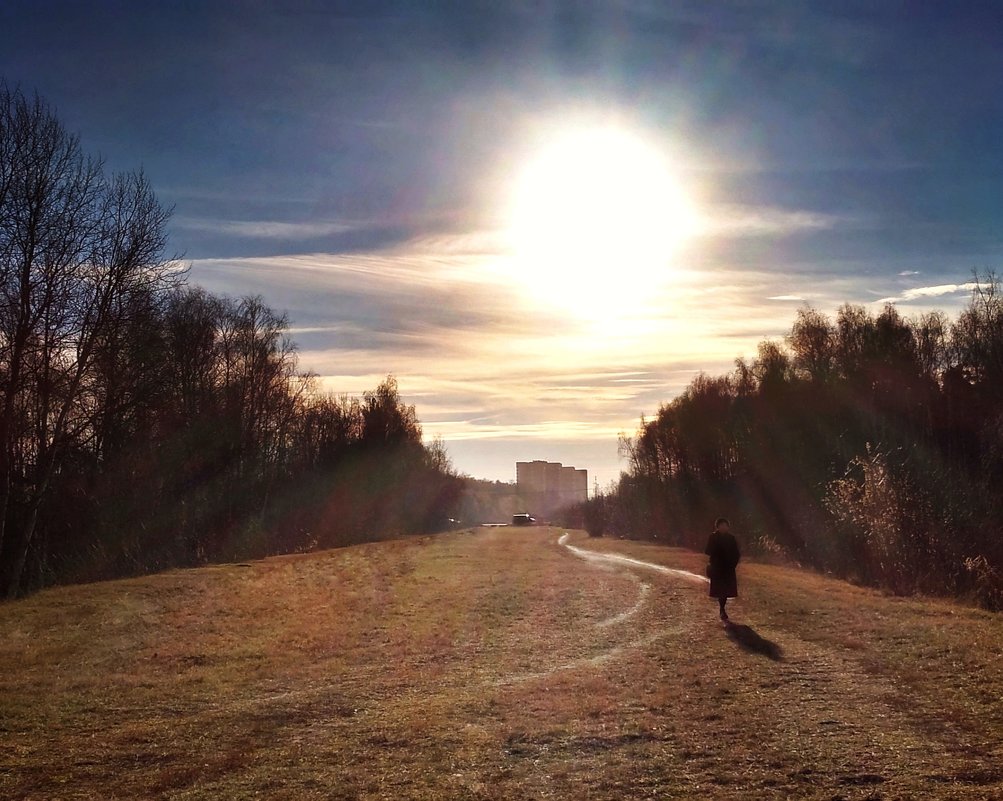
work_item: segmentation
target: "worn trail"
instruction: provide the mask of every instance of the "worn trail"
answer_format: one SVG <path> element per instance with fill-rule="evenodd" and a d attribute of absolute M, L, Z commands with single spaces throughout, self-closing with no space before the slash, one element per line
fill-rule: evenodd
<path fill-rule="evenodd" d="M 709 583 L 706 577 L 690 571 L 679 569 L 644 561 L 617 553 L 593 551 L 569 544 L 568 540 L 570 536 L 569 532 L 564 532 L 558 540 L 558 544 L 562 545 L 577 556 L 592 561 L 619 564 L 642 568 L 700 583 Z"/>

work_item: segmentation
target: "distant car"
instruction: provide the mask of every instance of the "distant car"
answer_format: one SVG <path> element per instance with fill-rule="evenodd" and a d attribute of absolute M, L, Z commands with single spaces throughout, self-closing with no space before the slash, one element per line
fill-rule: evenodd
<path fill-rule="evenodd" d="M 530 526 L 536 523 L 536 520 L 527 513 L 521 513 L 513 515 L 512 522 L 512 526 Z"/>

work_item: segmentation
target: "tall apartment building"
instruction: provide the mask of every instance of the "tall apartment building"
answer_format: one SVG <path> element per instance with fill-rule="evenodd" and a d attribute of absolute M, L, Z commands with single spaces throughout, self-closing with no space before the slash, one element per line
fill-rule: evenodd
<path fill-rule="evenodd" d="M 516 462 L 517 491 L 528 506 L 527 511 L 536 516 L 546 516 L 561 508 L 587 500 L 588 494 L 588 481 L 587 470 L 540 460 L 528 462 Z"/>

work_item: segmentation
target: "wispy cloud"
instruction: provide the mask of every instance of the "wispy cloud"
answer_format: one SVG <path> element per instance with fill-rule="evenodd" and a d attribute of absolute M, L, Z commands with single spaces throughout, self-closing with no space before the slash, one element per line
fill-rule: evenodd
<path fill-rule="evenodd" d="M 910 288 L 896 295 L 881 298 L 877 303 L 904 303 L 931 298 L 970 292 L 976 288 L 976 284 L 972 282 L 960 284 L 944 284 L 932 286 Z"/>
<path fill-rule="evenodd" d="M 174 219 L 173 225 L 187 230 L 248 239 L 265 239 L 288 240 L 313 239 L 362 230 L 371 227 L 372 223 L 350 220 L 325 220 L 302 222 L 295 222 L 268 220 L 217 220 L 181 217 Z"/>
<path fill-rule="evenodd" d="M 538 293 L 526 271 L 511 271 L 496 233 L 489 231 L 455 236 L 436 235 L 369 252 L 194 260 L 191 278 L 217 292 L 261 293 L 272 306 L 289 313 L 303 368 L 319 375 L 321 387 L 337 393 L 358 394 L 375 386 L 388 372 L 396 375 L 406 398 L 417 405 L 427 435 L 440 434 L 461 458 L 457 466 L 475 473 L 497 454 L 528 453 L 516 443 L 562 442 L 568 453 L 581 455 L 586 444 L 603 481 L 618 472 L 616 433 L 634 431 L 639 419 L 679 393 L 698 371 L 723 372 L 731 369 L 735 357 L 754 355 L 759 340 L 784 336 L 791 323 L 791 304 L 806 300 L 831 313 L 844 301 L 868 302 L 867 290 L 845 265 L 835 264 L 822 272 L 816 264 L 778 274 L 770 261 L 732 266 L 719 254 L 693 252 L 690 264 L 669 270 L 660 283 L 646 286 L 636 305 L 587 318 Z M 958 294 L 971 286 L 960 283 L 910 289 L 895 296 L 902 280 L 890 269 L 885 280 L 867 279 L 882 299 L 904 301 Z M 616 281 L 616 270 L 597 280 Z"/>
<path fill-rule="evenodd" d="M 831 229 L 852 223 L 848 218 L 813 211 L 757 206 L 748 206 L 733 204 L 719 204 L 708 207 L 701 216 L 701 226 L 704 233 L 715 236 L 777 236 Z"/>

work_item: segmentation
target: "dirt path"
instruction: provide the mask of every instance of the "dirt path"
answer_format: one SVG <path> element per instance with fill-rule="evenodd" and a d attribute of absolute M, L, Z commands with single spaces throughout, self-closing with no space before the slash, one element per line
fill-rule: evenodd
<path fill-rule="evenodd" d="M 570 536 L 570 532 L 564 532 L 558 540 L 558 544 L 563 546 L 576 555 L 591 561 L 601 561 L 653 570 L 668 575 L 705 584 L 710 581 L 704 576 L 690 571 L 665 566 L 637 559 L 614 552 L 597 552 L 569 544 L 568 540 Z"/>
<path fill-rule="evenodd" d="M 799 571 L 743 564 L 735 626 L 722 627 L 706 594 L 702 556 L 674 549 L 549 530 L 489 529 L 265 560 L 246 568 L 226 566 L 50 591 L 0 609 L 0 797 L 16 799 L 106 798 L 471 799 L 539 798 L 605 799 L 985 799 L 1003 797 L 1003 712 L 1000 701 L 1003 630 L 999 618 L 939 602 L 892 599 Z"/>
<path fill-rule="evenodd" d="M 871 799 L 909 797 L 922 785 L 922 797 L 1003 799 L 1001 704 L 997 697 L 988 721 L 955 708 L 930 715 L 932 686 L 902 684 L 901 678 L 922 669 L 922 664 L 883 660 L 862 643 L 826 626 L 821 631 L 805 620 L 789 628 L 762 627 L 759 632 L 743 622 L 722 627 L 729 639 L 748 653 L 765 658 L 740 661 L 741 671 L 729 670 L 735 663 L 707 661 L 703 682 L 713 687 L 712 704 L 720 710 L 721 719 L 734 722 L 709 743 L 698 726 L 689 733 L 707 756 L 723 753 L 745 755 L 746 771 L 787 764 L 793 752 L 803 764 L 797 776 L 811 784 L 828 782 L 839 789 L 831 798 L 859 797 Z M 579 557 L 660 572 L 668 579 L 704 584 L 707 579 L 693 572 L 645 561 L 616 551 L 596 551 L 570 545 L 566 533 L 558 541 Z M 711 654 L 719 650 L 700 636 L 676 646 L 694 656 L 706 644 Z M 998 687 L 1002 673 L 998 664 L 990 667 L 988 678 Z M 970 683 L 973 676 L 957 675 L 964 668 L 955 661 L 954 682 Z M 758 747 L 753 758 L 746 739 L 754 729 Z M 994 648 L 1003 655 L 1003 640 L 996 638 Z M 911 616 L 910 625 L 929 623 Z M 846 614 L 849 625 L 857 622 L 852 614 Z M 997 638 L 1001 631 L 996 618 L 994 628 Z M 743 775 L 734 775 L 734 781 L 744 783 Z M 602 548 L 618 547 L 603 541 Z M 893 599 L 879 599 L 891 606 Z"/>

